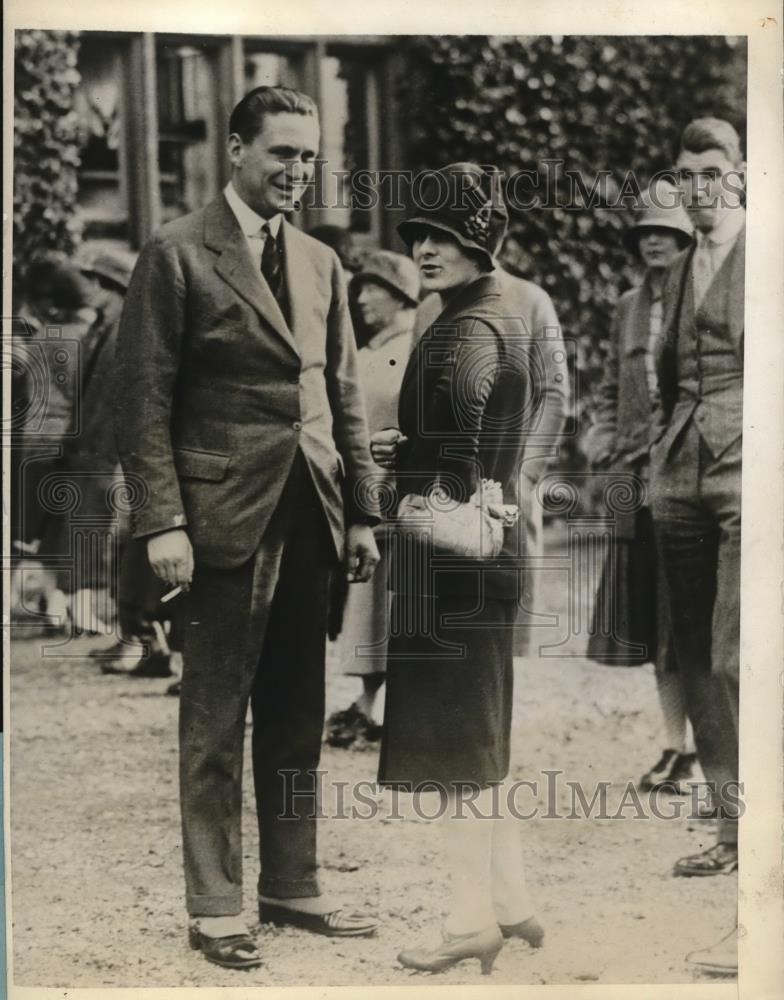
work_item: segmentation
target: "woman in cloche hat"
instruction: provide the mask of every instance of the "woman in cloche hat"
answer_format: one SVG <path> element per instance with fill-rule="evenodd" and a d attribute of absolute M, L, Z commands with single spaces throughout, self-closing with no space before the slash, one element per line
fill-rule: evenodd
<path fill-rule="evenodd" d="M 691 242 L 693 230 L 677 189 L 662 179 L 646 190 L 635 219 L 623 236 L 624 245 L 646 268 L 641 285 L 625 293 L 618 301 L 611 331 L 607 362 L 598 391 L 589 448 L 594 468 L 635 475 L 647 482 L 650 427 L 659 392 L 653 362 L 655 344 L 662 331 L 662 291 L 666 269 L 677 253 Z M 655 665 L 658 692 L 664 718 L 665 745 L 660 758 L 639 780 L 640 788 L 651 789 L 667 784 L 677 789 L 693 778 L 697 755 L 687 747 L 687 721 L 681 682 L 670 639 L 664 582 L 657 565 L 651 510 L 647 506 L 618 519 L 615 542 L 608 554 L 597 595 L 587 655 L 597 662 L 623 666 L 640 664 L 639 647 L 645 648 Z"/>
<path fill-rule="evenodd" d="M 538 946 L 544 933 L 534 917 L 524 875 L 518 824 L 505 810 L 512 708 L 513 668 L 512 634 L 517 607 L 518 567 L 525 540 L 520 520 L 504 529 L 503 547 L 498 557 L 458 558 L 407 532 L 403 525 L 392 541 L 390 585 L 393 595 L 379 783 L 417 794 L 434 789 L 439 792 L 446 862 L 450 872 L 451 898 L 440 944 L 401 951 L 399 961 L 406 967 L 436 972 L 469 958 L 479 958 L 483 973 L 489 973 L 506 936 L 519 936 Z M 436 486 L 444 499 L 466 503 L 488 480 L 499 484 L 503 505 L 519 506 L 519 469 L 530 377 L 515 359 L 514 336 L 503 291 L 493 275 L 495 255 L 507 226 L 507 215 L 496 175 L 467 162 L 432 171 L 418 193 L 419 209 L 397 228 L 419 269 L 424 291 L 439 293 L 443 309 L 414 347 L 402 382 L 397 426 L 372 435 L 371 448 L 378 465 L 395 470 L 398 500 L 406 494 L 428 495 Z"/>

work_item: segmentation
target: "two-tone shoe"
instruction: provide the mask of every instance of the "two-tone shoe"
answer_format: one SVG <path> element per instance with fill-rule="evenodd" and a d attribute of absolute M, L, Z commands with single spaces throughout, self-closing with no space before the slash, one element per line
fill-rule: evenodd
<path fill-rule="evenodd" d="M 259 901 L 259 918 L 262 923 L 271 923 L 277 926 L 289 926 L 330 937 L 367 937 L 375 934 L 378 925 L 376 921 L 339 909 L 325 913 L 310 913 L 271 903 Z"/>

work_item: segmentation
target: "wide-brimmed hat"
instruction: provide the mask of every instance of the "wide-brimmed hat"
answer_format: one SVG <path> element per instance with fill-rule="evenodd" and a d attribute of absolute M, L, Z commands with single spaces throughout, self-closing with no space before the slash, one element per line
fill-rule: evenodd
<path fill-rule="evenodd" d="M 392 291 L 398 295 L 410 306 L 418 306 L 420 283 L 418 271 L 413 262 L 405 255 L 389 251 L 374 251 L 365 258 L 362 268 L 351 280 L 351 289 L 356 292 L 362 281 L 373 281 Z"/>
<path fill-rule="evenodd" d="M 109 281 L 123 292 L 127 291 L 134 265 L 133 255 L 111 250 L 99 250 L 92 252 L 86 252 L 78 268 L 86 275 L 96 275 Z"/>
<path fill-rule="evenodd" d="M 485 169 L 474 163 L 460 162 L 420 175 L 422 183 L 417 183 L 412 191 L 414 214 L 398 225 L 397 231 L 410 248 L 423 227 L 439 230 L 452 236 L 463 248 L 476 252 L 492 270 L 494 265 L 493 258 L 501 243 L 508 223 L 508 216 L 501 189 L 501 174 L 495 170 Z"/>
<path fill-rule="evenodd" d="M 622 238 L 625 248 L 632 253 L 639 253 L 638 239 L 646 229 L 657 228 L 672 230 L 675 234 L 681 248 L 687 246 L 693 238 L 693 226 L 682 204 L 680 190 L 664 179 L 657 179 L 642 195 L 641 204 L 632 224 L 625 232 Z"/>

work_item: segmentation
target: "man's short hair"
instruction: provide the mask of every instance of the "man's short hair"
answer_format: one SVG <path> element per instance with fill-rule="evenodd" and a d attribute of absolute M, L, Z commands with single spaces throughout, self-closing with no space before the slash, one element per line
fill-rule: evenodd
<path fill-rule="evenodd" d="M 736 130 L 728 121 L 711 117 L 706 117 L 693 120 L 685 127 L 681 140 L 681 151 L 696 153 L 701 153 L 709 149 L 718 149 L 736 166 L 742 162 L 742 157 L 740 139 Z"/>
<path fill-rule="evenodd" d="M 247 93 L 234 108 L 229 119 L 229 135 L 236 133 L 246 143 L 253 141 L 263 129 L 265 116 L 269 114 L 294 113 L 318 117 L 318 109 L 316 103 L 309 95 L 290 88 L 278 86 L 259 86 Z"/>

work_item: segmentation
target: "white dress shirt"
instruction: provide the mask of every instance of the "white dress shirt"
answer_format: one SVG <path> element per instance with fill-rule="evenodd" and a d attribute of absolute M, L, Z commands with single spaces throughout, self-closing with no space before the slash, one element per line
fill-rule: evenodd
<path fill-rule="evenodd" d="M 252 209 L 239 195 L 230 180 L 224 189 L 224 194 L 244 234 L 251 257 L 257 269 L 261 270 L 261 261 L 264 244 L 266 238 L 264 226 L 268 226 L 270 232 L 277 240 L 282 220 L 282 214 L 278 213 L 266 220 Z"/>

